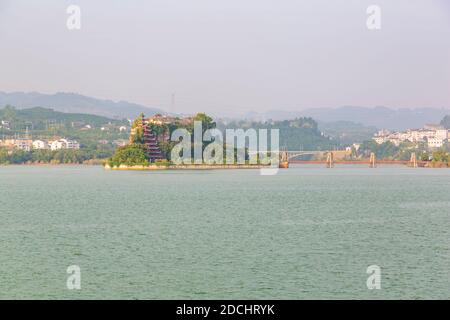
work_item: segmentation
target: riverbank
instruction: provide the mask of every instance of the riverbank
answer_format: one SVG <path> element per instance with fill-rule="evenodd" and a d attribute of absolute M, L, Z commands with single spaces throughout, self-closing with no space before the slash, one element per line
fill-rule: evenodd
<path fill-rule="evenodd" d="M 52 162 L 35 162 L 15 163 L 0 163 L 0 166 L 103 166 L 106 160 L 104 159 L 90 159 L 92 160 L 88 160 L 81 162 L 68 163 Z"/>
<path fill-rule="evenodd" d="M 249 165 L 245 164 L 239 165 L 240 164 L 234 165 L 220 165 L 212 164 L 214 165 L 203 164 L 195 165 L 197 164 L 187 165 L 153 165 L 145 166 L 141 165 L 131 166 L 123 165 L 112 167 L 108 164 L 103 167 L 107 170 L 205 170 L 228 169 L 254 169 L 271 168 L 267 165 Z"/>
<path fill-rule="evenodd" d="M 430 162 L 426 162 L 424 166 L 426 168 L 449 168 L 449 166 L 450 164 L 446 162 L 438 162 L 428 161 Z"/>

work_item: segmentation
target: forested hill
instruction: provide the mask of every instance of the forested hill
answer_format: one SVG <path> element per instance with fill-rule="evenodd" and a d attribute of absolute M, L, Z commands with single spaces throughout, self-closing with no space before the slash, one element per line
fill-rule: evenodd
<path fill-rule="evenodd" d="M 18 109 L 8 106 L 0 110 L 0 120 L 8 123 L 1 127 L 6 127 L 13 131 L 17 130 L 20 131 L 27 128 L 31 130 L 45 130 L 52 126 L 77 127 L 88 125 L 95 127 L 99 127 L 109 123 L 114 124 L 126 124 L 127 120 L 116 120 L 105 117 L 87 114 L 67 113 L 60 112 L 45 108 L 38 107 L 27 109 Z"/>
<path fill-rule="evenodd" d="M 240 128 L 244 129 L 253 128 L 257 130 L 260 129 L 279 129 L 280 135 L 280 148 L 286 147 L 290 150 L 331 150 L 340 146 L 339 141 L 333 139 L 323 135 L 318 128 L 318 124 L 314 119 L 306 117 L 301 118 L 297 118 L 293 120 L 260 122 L 246 121 L 234 121 L 226 124 L 218 123 L 218 127 L 222 130 L 230 128 Z"/>

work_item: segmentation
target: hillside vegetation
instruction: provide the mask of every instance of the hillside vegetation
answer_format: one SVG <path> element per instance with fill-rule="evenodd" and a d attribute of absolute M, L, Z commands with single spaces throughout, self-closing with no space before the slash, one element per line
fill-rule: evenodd
<path fill-rule="evenodd" d="M 0 110 L 0 120 L 9 122 L 9 129 L 13 131 L 22 131 L 27 128 L 30 130 L 47 130 L 53 127 L 80 127 L 86 125 L 97 127 L 109 124 L 127 124 L 127 121 L 121 120 L 116 120 L 101 116 L 87 114 L 71 113 L 66 113 L 55 111 L 52 109 L 38 107 L 27 109 L 18 109 L 11 106 L 7 106 Z"/>
<path fill-rule="evenodd" d="M 317 122 L 313 119 L 308 117 L 302 117 L 291 120 L 259 122 L 251 121 L 236 121 L 225 124 L 218 123 L 219 128 L 224 130 L 225 128 L 229 129 L 240 128 L 245 129 L 252 128 L 257 130 L 260 129 L 279 129 L 280 137 L 280 148 L 286 147 L 289 150 L 330 150 L 341 146 L 339 141 L 325 135 L 319 130 Z"/>

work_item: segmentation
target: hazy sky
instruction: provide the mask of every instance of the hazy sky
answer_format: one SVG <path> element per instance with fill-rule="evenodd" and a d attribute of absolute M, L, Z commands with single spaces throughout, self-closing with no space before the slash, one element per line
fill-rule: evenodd
<path fill-rule="evenodd" d="M 174 112 L 244 113 L 251 110 L 261 112 L 269 110 L 299 110 L 310 107 L 334 107 L 344 105 L 407 107 L 450 107 L 450 1 L 446 0 L 160 0 L 52 0 L 0 0 L 0 91 L 75 92 L 100 98 L 129 101 L 162 108 Z M 366 8 L 372 4 L 380 5 L 382 12 L 381 30 L 368 30 L 366 26 Z M 81 30 L 69 31 L 66 26 L 67 8 L 70 3 L 81 6 Z M 171 95 L 175 92 L 175 104 L 172 110 Z"/>

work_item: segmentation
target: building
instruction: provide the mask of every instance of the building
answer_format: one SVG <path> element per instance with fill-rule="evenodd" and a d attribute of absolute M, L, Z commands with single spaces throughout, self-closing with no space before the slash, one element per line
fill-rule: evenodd
<path fill-rule="evenodd" d="M 1 144 L 2 147 L 13 149 L 13 148 L 18 149 L 25 151 L 31 151 L 32 145 L 32 140 L 24 138 L 15 138 L 13 139 L 8 139 L 4 140 Z"/>
<path fill-rule="evenodd" d="M 188 125 L 193 123 L 193 118 L 191 117 L 181 118 L 164 115 L 158 114 L 156 114 L 156 115 L 147 119 L 146 122 L 150 124 L 158 125 L 173 124 L 177 123 L 183 125 Z"/>
<path fill-rule="evenodd" d="M 60 140 L 56 140 L 49 143 L 50 148 L 52 151 L 62 149 L 64 148 L 64 143 Z"/>
<path fill-rule="evenodd" d="M 429 148 L 441 148 L 450 137 L 449 132 L 450 131 L 438 125 L 427 125 L 420 129 L 409 129 L 404 132 L 394 132 L 392 133 L 387 130 L 382 130 L 377 133 L 373 138 L 376 143 L 381 144 L 387 142 L 389 142 L 397 146 L 399 146 L 402 142 L 421 143 L 426 143 Z"/>
<path fill-rule="evenodd" d="M 15 143 L 15 147 L 18 149 L 29 152 L 30 150 L 31 152 L 32 144 L 32 140 L 28 139 L 16 139 Z"/>
<path fill-rule="evenodd" d="M 177 120 L 177 118 L 163 115 L 159 114 L 154 115 L 156 116 L 150 117 L 147 121 L 147 123 L 151 124 L 160 125 L 175 123 Z"/>
<path fill-rule="evenodd" d="M 428 148 L 441 148 L 444 144 L 444 140 L 439 138 L 429 138 L 427 141 Z"/>
<path fill-rule="evenodd" d="M 74 140 L 64 139 L 65 138 L 53 141 L 49 144 L 51 150 L 70 149 L 80 149 L 80 146 L 78 142 Z"/>
<path fill-rule="evenodd" d="M 44 149 L 48 149 L 49 147 L 48 143 L 46 141 L 40 140 L 34 140 L 32 144 L 32 148 L 35 149 L 43 150 Z"/>
<path fill-rule="evenodd" d="M 387 139 L 389 138 L 385 136 L 377 136 L 372 139 L 378 144 L 382 144 L 390 140 Z"/>
<path fill-rule="evenodd" d="M 29 152 L 30 150 L 31 152 L 32 144 L 32 140 L 28 139 L 14 139 L 14 147 L 21 150 Z"/>
<path fill-rule="evenodd" d="M 2 120 L 1 123 L 0 128 L 5 128 L 3 129 L 9 130 L 10 128 L 10 122 L 8 121 Z"/>
<path fill-rule="evenodd" d="M 436 133 L 435 137 L 439 139 L 445 140 L 449 138 L 448 130 L 444 129 L 438 129 L 437 131 L 436 129 Z"/>

